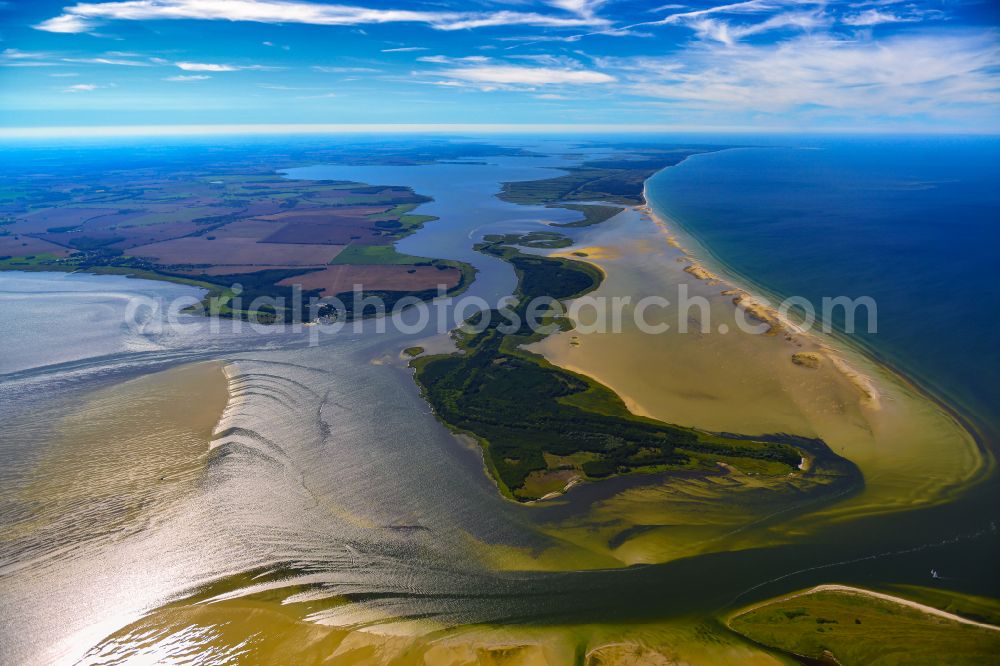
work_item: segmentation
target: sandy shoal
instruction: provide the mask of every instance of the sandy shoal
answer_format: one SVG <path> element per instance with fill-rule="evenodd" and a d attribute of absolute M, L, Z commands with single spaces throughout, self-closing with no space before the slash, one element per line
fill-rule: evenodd
<path fill-rule="evenodd" d="M 58 531 L 60 541 L 84 540 L 117 528 L 128 531 L 133 522 L 138 525 L 160 507 L 188 492 L 204 470 L 213 432 L 229 400 L 228 381 L 221 361 L 195 363 L 150 374 L 86 394 L 57 425 L 56 434 L 33 471 L 31 484 L 17 490 L 21 501 L 43 500 L 42 509 L 34 514 L 31 521 L 15 528 L 18 532 L 35 530 Z"/>
<path fill-rule="evenodd" d="M 578 330 L 553 335 L 530 348 L 559 366 L 597 378 L 619 394 L 633 412 L 682 425 L 748 434 L 787 433 L 822 438 L 834 451 L 858 464 L 865 476 L 864 492 L 827 510 L 828 516 L 897 510 L 942 501 L 976 477 L 986 462 L 973 436 L 937 403 L 891 371 L 821 332 L 802 333 L 790 322 L 775 321 L 771 334 L 757 335 L 740 331 L 736 316 L 771 318 L 774 314 L 759 308 L 760 298 L 721 277 L 721 273 L 697 261 L 686 250 L 692 243 L 646 209 L 633 209 L 589 231 L 578 245 L 556 253 L 573 258 L 574 251 L 604 271 L 607 279 L 591 297 L 631 296 L 634 303 L 643 296 L 664 296 L 673 303 L 668 307 L 647 309 L 647 321 L 670 323 L 667 333 L 645 334 L 634 324 L 631 307 L 625 307 L 621 332 L 588 332 L 581 326 L 593 322 L 593 310 L 582 309 L 576 318 Z M 689 308 L 688 333 L 679 333 L 678 286 L 686 285 L 689 296 L 702 296 L 709 302 L 710 333 L 701 332 L 702 311 Z"/>

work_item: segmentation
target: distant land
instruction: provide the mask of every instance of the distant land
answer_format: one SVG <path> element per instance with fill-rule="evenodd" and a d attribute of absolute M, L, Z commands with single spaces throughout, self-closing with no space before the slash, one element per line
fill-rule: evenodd
<path fill-rule="evenodd" d="M 271 156 L 265 165 L 253 151 L 230 160 L 214 155 L 153 169 L 144 163 L 82 177 L 79 170 L 63 175 L 58 168 L 40 173 L 34 170 L 7 179 L 0 193 L 0 270 L 51 270 L 125 274 L 206 287 L 218 314 L 264 321 L 291 321 L 292 284 L 301 284 L 303 298 L 340 296 L 348 308 L 355 283 L 364 285 L 366 295 L 380 295 L 388 307 L 404 296 L 432 299 L 442 284 L 450 295 L 465 289 L 475 276 L 472 267 L 460 262 L 401 254 L 394 244 L 436 218 L 412 212 L 420 204 L 431 200 L 407 187 L 339 181 L 301 181 L 283 177 L 278 171 L 308 161 L 393 164 L 421 164 L 482 153 L 504 153 L 503 148 L 468 146 L 459 151 L 445 143 L 413 147 L 372 146 L 357 150 L 302 151 L 292 156 Z M 258 297 L 286 299 L 280 310 L 269 304 L 251 312 L 245 308 Z M 240 285 L 241 308 L 233 307 L 233 284 Z"/>

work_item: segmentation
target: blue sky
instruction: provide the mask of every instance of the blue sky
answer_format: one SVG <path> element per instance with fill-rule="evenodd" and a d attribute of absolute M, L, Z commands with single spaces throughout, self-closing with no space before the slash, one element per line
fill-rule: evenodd
<path fill-rule="evenodd" d="M 0 2 L 0 125 L 8 127 L 209 124 L 582 124 L 615 127 L 909 130 L 1000 131 L 1000 4 L 993 0 L 747 0 L 727 3 L 698 0 L 640 2 L 631 0 L 384 0 L 339 4 L 298 0 L 142 0 L 74 2 L 43 0 Z"/>

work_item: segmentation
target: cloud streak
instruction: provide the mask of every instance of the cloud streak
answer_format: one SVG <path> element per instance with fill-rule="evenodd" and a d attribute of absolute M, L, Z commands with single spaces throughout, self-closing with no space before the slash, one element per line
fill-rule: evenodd
<path fill-rule="evenodd" d="M 592 10 L 601 3 L 590 0 L 567 0 L 555 3 L 562 9 L 574 9 L 573 15 L 558 15 L 533 12 L 502 11 L 484 12 L 429 11 L 398 9 L 379 9 L 288 0 L 216 0 L 209 2 L 202 0 L 126 0 L 118 2 L 80 3 L 66 7 L 61 15 L 46 20 L 33 27 L 43 31 L 67 33 L 89 32 L 105 21 L 120 20 L 218 20 L 269 23 L 300 23 L 316 25 L 341 26 L 394 23 L 422 23 L 439 30 L 458 30 L 511 25 L 564 28 L 608 25 L 607 21 L 593 15 Z"/>
<path fill-rule="evenodd" d="M 804 110 L 862 116 L 877 114 L 901 117 L 922 114 L 986 111 L 1000 103 L 1000 42 L 994 32 L 949 36 L 901 36 L 877 42 L 822 36 L 808 36 L 767 45 L 705 46 L 689 53 L 683 62 L 673 59 L 639 58 L 600 62 L 609 71 L 619 70 L 635 95 L 669 101 L 676 107 L 718 112 L 736 108 L 744 112 L 779 114 Z"/>
<path fill-rule="evenodd" d="M 444 70 L 439 73 L 451 79 L 481 84 L 515 85 L 590 84 L 602 84 L 615 82 L 615 78 L 608 74 L 592 70 L 513 66 L 509 65 L 476 65 L 478 66 L 458 67 Z"/>
<path fill-rule="evenodd" d="M 842 24 L 850 26 L 869 27 L 884 24 L 918 22 L 928 18 L 936 18 L 940 17 L 940 12 L 912 12 L 907 15 L 900 15 L 894 12 L 872 8 L 858 13 L 846 15 L 841 19 Z"/>
<path fill-rule="evenodd" d="M 237 65 L 213 63 L 183 62 L 175 62 L 175 66 L 185 71 L 206 72 L 231 72 L 245 70 L 253 70 L 257 71 L 272 70 L 276 68 L 260 65 Z"/>

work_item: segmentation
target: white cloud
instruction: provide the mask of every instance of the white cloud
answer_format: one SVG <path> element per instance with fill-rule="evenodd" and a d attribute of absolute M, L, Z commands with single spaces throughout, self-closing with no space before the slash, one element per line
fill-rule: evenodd
<path fill-rule="evenodd" d="M 828 3 L 824 0 L 744 0 L 701 9 L 677 12 L 655 21 L 647 21 L 591 34 L 633 35 L 635 28 L 671 25 L 683 26 L 692 29 L 700 38 L 732 45 L 741 38 L 766 32 L 791 28 L 807 31 L 817 27 L 829 25 L 833 20 L 823 11 Z M 731 16 L 750 17 L 769 14 L 767 19 L 735 22 Z M 683 8 L 677 5 L 665 5 L 659 9 Z"/>
<path fill-rule="evenodd" d="M 140 67 L 149 67 L 150 63 L 140 61 L 117 58 L 96 57 L 86 58 L 71 58 L 61 58 L 62 62 L 81 64 L 97 64 L 123 66 Z"/>
<path fill-rule="evenodd" d="M 64 89 L 64 92 L 69 92 L 73 93 L 82 92 L 89 92 L 97 89 L 101 86 L 94 84 L 77 84 L 68 87 Z"/>
<path fill-rule="evenodd" d="M 606 0 L 548 0 L 548 4 L 554 7 L 559 8 L 584 17 L 593 17 L 597 9 L 605 4 Z"/>
<path fill-rule="evenodd" d="M 433 85 L 444 87 L 449 87 L 464 88 L 469 87 L 468 84 L 460 81 L 446 80 L 441 80 L 437 81 L 429 82 Z M 495 88 L 490 88 L 491 90 L 495 90 Z"/>
<path fill-rule="evenodd" d="M 133 59 L 143 56 L 131 53 L 109 52 L 101 56 L 93 57 L 76 57 L 52 52 L 24 51 L 13 48 L 8 48 L 0 52 L 0 63 L 10 66 L 52 66 L 59 63 L 86 64 L 144 67 L 150 66 L 151 62 Z"/>
<path fill-rule="evenodd" d="M 426 47 L 397 47 L 393 48 L 381 49 L 381 52 L 386 53 L 409 52 L 425 51 L 429 49 Z"/>
<path fill-rule="evenodd" d="M 49 19 L 35 26 L 38 29 L 50 32 L 59 33 L 81 33 L 89 31 L 96 26 L 96 22 L 83 16 L 72 14 L 65 14 Z"/>
<path fill-rule="evenodd" d="M 69 33 L 88 32 L 101 22 L 109 20 L 152 20 L 185 19 L 247 21 L 266 23 L 301 23 L 319 25 L 343 25 L 347 26 L 403 22 L 422 23 L 440 30 L 456 30 L 491 26 L 520 25 L 543 27 L 576 27 L 605 25 L 609 22 L 591 15 L 588 10 L 600 3 L 593 0 L 556 0 L 562 6 L 580 9 L 572 16 L 560 16 L 530 12 L 501 11 L 489 12 L 428 11 L 394 9 L 381 9 L 344 5 L 323 4 L 293 0 L 125 0 L 113 2 L 80 3 L 66 7 L 60 15 L 33 26 L 40 30 Z"/>
<path fill-rule="evenodd" d="M 483 63 L 488 62 L 490 58 L 483 56 L 469 56 L 453 58 L 441 55 L 427 56 L 418 57 L 417 61 L 422 62 L 438 64 L 478 63 Z"/>
<path fill-rule="evenodd" d="M 876 7 L 880 7 L 900 4 L 904 2 L 908 2 L 911 0 L 861 0 L 849 3 L 848 7 L 855 8 Z"/>
<path fill-rule="evenodd" d="M 794 28 L 805 31 L 827 26 L 833 21 L 821 12 L 787 12 L 775 15 L 763 21 L 752 23 L 734 24 L 730 22 L 709 18 L 697 18 L 689 24 L 699 37 L 716 41 L 731 45 L 746 37 L 776 30 L 788 28 Z"/>
<path fill-rule="evenodd" d="M 376 73 L 382 71 L 378 69 L 370 67 L 348 66 L 312 66 L 312 70 L 325 73 Z"/>
<path fill-rule="evenodd" d="M 745 112 L 783 113 L 807 108 L 854 115 L 858 117 L 928 115 L 985 110 L 1000 103 L 1000 43 L 993 32 L 974 34 L 899 36 L 885 41 L 837 39 L 829 36 L 806 36 L 771 45 L 701 46 L 686 53 L 682 59 L 639 58 L 600 62 L 604 68 L 618 69 L 621 76 L 631 83 L 633 94 L 669 100 L 684 108 L 720 111 L 736 109 Z"/>
<path fill-rule="evenodd" d="M 529 61 L 535 66 L 575 69 L 579 67 L 579 63 L 577 59 L 562 55 L 542 54 L 511 54 L 508 58 Z M 587 54 L 577 51 L 577 54 L 585 58 L 590 58 Z"/>
<path fill-rule="evenodd" d="M 272 70 L 277 68 L 260 65 L 236 65 L 212 63 L 180 62 L 175 62 L 175 66 L 185 71 L 229 72 L 245 70 L 254 70 L 259 71 Z"/>
<path fill-rule="evenodd" d="M 212 77 L 208 75 L 177 75 L 164 78 L 165 81 L 176 82 L 186 82 L 206 80 Z"/>
<path fill-rule="evenodd" d="M 612 83 L 616 78 L 601 72 L 577 69 L 561 69 L 538 67 L 525 67 L 505 65 L 484 65 L 480 66 L 461 67 L 444 70 L 442 74 L 450 78 L 477 83 L 511 85 L 589 84 Z"/>
<path fill-rule="evenodd" d="M 28 59 L 43 59 L 53 57 L 53 54 L 45 52 L 40 52 L 24 51 L 14 48 L 5 48 L 0 54 L 3 59 L 17 60 Z"/>
<path fill-rule="evenodd" d="M 911 22 L 920 20 L 919 18 L 913 17 L 901 17 L 892 12 L 888 12 L 875 9 L 870 9 L 856 14 L 844 16 L 840 21 L 845 25 L 866 27 L 871 26 L 888 23 Z"/>
<path fill-rule="evenodd" d="M 0 60 L 0 66 L 7 67 L 17 67 L 21 68 L 28 67 L 49 67 L 58 65 L 59 63 L 35 61 L 20 61 Z"/>
<path fill-rule="evenodd" d="M 223 72 L 236 71 L 241 68 L 235 66 L 224 64 L 203 63 L 185 62 L 178 62 L 174 64 L 179 68 L 186 71 L 200 71 Z"/>

